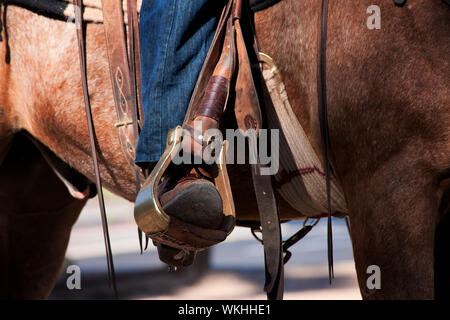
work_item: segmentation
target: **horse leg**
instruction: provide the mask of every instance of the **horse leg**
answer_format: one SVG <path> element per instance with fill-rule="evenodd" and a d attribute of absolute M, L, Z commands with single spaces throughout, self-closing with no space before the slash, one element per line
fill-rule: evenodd
<path fill-rule="evenodd" d="M 436 229 L 435 242 L 435 297 L 437 299 L 450 299 L 450 245 L 449 247 L 450 239 L 450 169 L 447 172 L 447 183 L 441 183 L 440 186 L 442 196 L 439 207 L 439 212 L 444 216 Z"/>
<path fill-rule="evenodd" d="M 14 139 L 12 146 L 0 169 L 0 299 L 40 299 L 48 297 L 58 277 L 63 263 L 71 229 L 85 203 L 85 200 L 77 200 L 71 197 L 65 187 L 45 161 L 32 143 L 22 136 L 18 135 Z"/>
<path fill-rule="evenodd" d="M 4 137 L 0 137 L 0 165 L 1 165 L 7 155 L 8 154 L 12 139 L 12 136 L 8 136 Z"/>
<path fill-rule="evenodd" d="M 436 187 L 436 177 L 424 170 L 420 170 L 419 166 L 407 167 L 401 165 L 408 158 L 400 157 L 399 162 L 393 161 L 384 165 L 367 178 L 348 188 L 348 198 L 351 205 L 351 231 L 357 275 L 362 296 L 366 299 L 434 299 L 434 247 L 435 229 L 441 217 L 438 213 L 439 201 L 439 193 Z M 367 282 L 372 283 L 370 278 L 374 271 L 367 268 L 372 265 L 380 267 L 381 289 L 372 289 Z M 443 236 L 448 240 L 448 235 Z"/>

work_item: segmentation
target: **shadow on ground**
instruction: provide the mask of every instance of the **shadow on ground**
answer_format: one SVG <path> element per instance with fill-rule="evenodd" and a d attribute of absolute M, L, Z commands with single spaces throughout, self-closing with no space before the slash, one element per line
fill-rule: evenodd
<path fill-rule="evenodd" d="M 226 297 L 234 297 L 233 290 L 236 291 L 236 297 L 240 299 L 241 295 L 246 296 L 262 296 L 265 276 L 263 268 L 256 268 L 252 267 L 247 269 L 237 268 L 216 268 L 211 272 L 209 266 L 210 255 L 206 252 L 198 255 L 194 265 L 188 268 L 171 272 L 164 268 L 146 271 L 122 271 L 117 274 L 117 282 L 120 295 L 120 299 L 149 299 L 174 296 L 185 290 L 189 291 L 195 286 L 203 288 L 203 295 L 208 297 L 207 291 L 215 291 L 228 290 Z M 66 284 L 67 274 L 62 275 L 49 299 L 113 299 L 112 291 L 108 286 L 107 278 L 105 272 L 95 272 L 83 276 L 82 290 L 68 290 Z M 288 272 L 285 277 L 285 293 L 314 290 L 318 291 L 330 289 L 327 276 L 302 274 L 298 272 Z M 347 288 L 354 285 L 354 278 L 349 275 L 340 275 L 333 280 L 333 288 Z M 245 288 L 244 292 L 238 290 L 238 286 Z M 211 295 L 211 300 L 217 297 Z"/>
<path fill-rule="evenodd" d="M 198 254 L 195 262 L 191 267 L 170 272 L 167 268 L 150 269 L 146 271 L 139 270 L 138 272 L 132 270 L 126 271 L 121 271 L 116 273 L 117 285 L 120 296 L 120 299 L 135 299 L 144 296 L 149 296 L 165 294 L 169 294 L 181 287 L 194 285 L 207 271 L 209 267 L 209 255 L 207 251 Z M 59 300 L 96 299 L 113 299 L 112 289 L 109 287 L 108 282 L 107 273 L 101 272 L 91 272 L 82 276 L 81 290 L 69 290 L 66 283 L 67 279 L 67 275 L 62 273 L 49 299 Z M 65 263 L 70 266 L 70 261 Z M 127 254 L 121 255 L 126 256 Z"/>

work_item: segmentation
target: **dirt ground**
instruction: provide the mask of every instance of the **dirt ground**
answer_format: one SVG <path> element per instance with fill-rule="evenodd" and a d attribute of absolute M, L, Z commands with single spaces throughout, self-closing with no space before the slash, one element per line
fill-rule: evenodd
<path fill-rule="evenodd" d="M 227 240 L 199 256 L 194 266 L 181 271 L 171 272 L 158 259 L 156 250 L 151 243 L 143 255 L 139 254 L 137 232 L 133 217 L 133 204 L 112 196 L 107 196 L 107 210 L 110 224 L 111 242 L 114 254 L 120 299 L 210 300 L 221 299 L 225 300 L 234 299 L 266 299 L 263 290 L 264 276 L 263 248 L 251 235 L 248 229 L 236 228 Z M 329 286 L 326 247 L 326 221 L 321 221 L 306 238 L 292 248 L 293 256 L 285 268 L 285 299 L 308 300 L 350 300 L 361 299 L 356 277 L 351 245 L 344 220 L 336 219 L 333 223 L 335 267 L 335 279 Z M 74 228 L 66 257 L 67 261 L 60 278 L 50 299 L 107 299 L 112 297 L 111 292 L 107 285 L 107 270 L 97 200 L 93 199 L 87 205 Z M 81 271 L 81 289 L 68 290 L 66 283 L 68 276 L 66 270 L 68 265 L 78 265 Z M 283 225 L 283 234 L 287 236 L 300 228 L 300 221 Z"/>

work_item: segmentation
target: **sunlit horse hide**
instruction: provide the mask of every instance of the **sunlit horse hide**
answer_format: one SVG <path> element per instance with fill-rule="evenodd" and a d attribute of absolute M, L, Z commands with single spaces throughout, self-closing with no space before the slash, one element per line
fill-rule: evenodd
<path fill-rule="evenodd" d="M 79 199 L 96 194 L 95 186 L 88 181 L 88 179 L 79 173 L 58 157 L 46 147 L 40 143 L 30 135 L 25 132 L 25 137 L 30 139 L 41 153 L 50 166 L 68 189 L 69 193 L 73 196 Z M 40 1 L 28 0 L 15 0 L 6 2 L 0 1 L 0 5 L 5 7 L 4 12 L 6 12 L 6 6 L 19 6 L 46 17 L 71 23 L 75 23 L 75 7 L 72 0 L 67 1 L 53 0 Z M 84 21 L 91 23 L 103 23 L 104 19 L 100 0 L 86 0 L 83 15 Z M 2 146 L 0 153 L 0 164 L 7 155 L 11 144 L 11 139 L 4 141 L 0 141 Z M 0 31 L 7 30 L 7 21 L 5 13 L 4 20 L 0 25 Z M 8 38 L 0 36 L 0 42 L 3 41 L 8 49 Z M 128 12 L 125 0 L 123 3 L 123 12 Z M 139 11 L 143 1 L 137 1 L 137 10 Z M 128 24 L 127 15 L 124 15 L 124 25 Z M 1 117 L 4 110 L 0 108 L 0 121 L 5 118 Z M 10 58 L 7 55 L 6 60 Z"/>
<path fill-rule="evenodd" d="M 81 199 L 88 197 L 92 197 L 96 195 L 96 186 L 85 177 L 67 164 L 59 158 L 50 150 L 29 134 L 24 133 L 25 137 L 31 140 L 36 147 L 40 152 L 49 165 L 67 188 L 69 192 L 74 198 Z M 40 1 L 24 0 L 9 1 L 11 2 L 8 4 L 21 6 L 25 8 L 50 17 L 61 20 L 65 20 L 71 23 L 75 23 L 75 8 L 72 0 L 67 1 L 53 0 Z M 102 9 L 101 0 L 86 0 L 83 15 L 84 21 L 92 23 L 103 23 L 104 19 Z M 9 148 L 3 148 L 0 157 L 0 164 L 7 153 Z M 143 1 L 137 1 L 137 8 L 139 12 Z M 123 11 L 126 13 L 128 9 L 124 0 Z M 124 15 L 124 23 L 128 25 L 127 15 Z"/>

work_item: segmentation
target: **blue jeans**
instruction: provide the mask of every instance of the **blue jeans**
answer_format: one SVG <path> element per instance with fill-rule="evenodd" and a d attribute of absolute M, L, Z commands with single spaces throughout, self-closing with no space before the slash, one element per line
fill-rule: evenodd
<path fill-rule="evenodd" d="M 145 119 L 138 143 L 135 162 L 140 164 L 158 161 L 165 148 L 166 138 L 169 130 L 182 123 L 198 76 L 213 38 L 218 19 L 224 4 L 223 0 L 144 0 L 142 5 L 140 19 L 141 62 L 142 76 L 142 94 Z"/>

